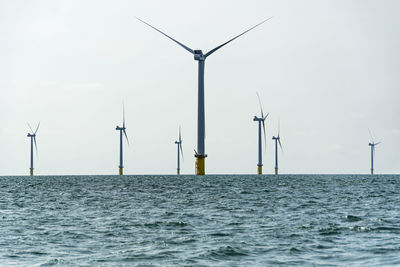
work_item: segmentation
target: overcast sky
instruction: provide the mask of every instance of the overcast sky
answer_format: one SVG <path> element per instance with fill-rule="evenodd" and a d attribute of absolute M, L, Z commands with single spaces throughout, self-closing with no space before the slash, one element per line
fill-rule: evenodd
<path fill-rule="evenodd" d="M 184 159 L 181 174 L 194 174 L 194 152 L 197 142 L 197 63 L 191 54 L 134 18 L 139 17 L 164 31 L 191 48 L 206 52 L 266 18 L 273 16 L 271 20 L 220 49 L 207 59 L 205 71 L 206 135 L 206 174 L 255 174 L 257 169 L 257 123 L 251 120 L 260 113 L 256 93 L 260 94 L 265 112 L 271 112 L 266 121 L 267 145 L 263 160 L 265 173 L 273 173 L 274 157 L 272 135 L 277 134 L 279 117 L 281 122 L 281 137 L 284 153 L 280 153 L 280 173 L 370 173 L 369 128 L 376 141 L 383 141 L 376 149 L 375 173 L 400 173 L 400 167 L 400 48 L 400 2 L 395 0 L 275 1 L 161 1 L 52 1 L 14 1 L 0 0 L 0 175 L 25 175 L 29 173 L 29 142 L 27 121 L 34 127 L 40 121 L 41 125 L 37 135 L 39 158 L 35 158 L 35 175 L 84 174 L 118 174 L 119 132 L 114 128 L 122 123 L 122 101 L 125 103 L 127 130 L 131 146 L 125 146 L 125 174 L 176 174 L 176 141 L 179 125 L 182 126 Z"/>

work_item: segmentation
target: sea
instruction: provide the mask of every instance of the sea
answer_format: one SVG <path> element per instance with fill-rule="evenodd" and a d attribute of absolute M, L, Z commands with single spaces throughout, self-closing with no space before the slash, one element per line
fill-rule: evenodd
<path fill-rule="evenodd" d="M 0 266 L 242 266 L 400 266 L 400 175 L 209 175 L 203 176 L 181 175 L 145 175 L 105 176 L 0 176 Z"/>

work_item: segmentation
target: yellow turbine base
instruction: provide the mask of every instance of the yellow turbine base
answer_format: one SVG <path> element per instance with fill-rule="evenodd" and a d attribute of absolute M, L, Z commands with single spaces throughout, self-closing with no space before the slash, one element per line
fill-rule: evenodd
<path fill-rule="evenodd" d="M 30 176 L 33 176 L 33 169 L 30 169 Z"/>
<path fill-rule="evenodd" d="M 278 175 L 278 168 L 275 168 L 275 175 Z"/>
<path fill-rule="evenodd" d="M 196 155 L 195 170 L 195 174 L 198 175 L 205 175 L 205 157 L 203 156 Z"/>
<path fill-rule="evenodd" d="M 375 170 L 371 169 L 371 175 L 375 174 L 374 173 L 373 171 Z"/>
<path fill-rule="evenodd" d="M 123 167 L 119 167 L 119 175 L 123 175 Z"/>
<path fill-rule="evenodd" d="M 257 172 L 260 176 L 262 173 L 262 164 L 260 167 L 258 164 Z"/>
<path fill-rule="evenodd" d="M 180 175 L 180 171 L 181 170 L 177 169 L 177 175 Z"/>

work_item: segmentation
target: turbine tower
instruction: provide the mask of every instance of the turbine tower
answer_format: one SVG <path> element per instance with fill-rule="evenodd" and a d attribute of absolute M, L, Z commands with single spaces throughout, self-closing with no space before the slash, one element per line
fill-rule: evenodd
<path fill-rule="evenodd" d="M 39 128 L 40 124 L 40 122 L 39 122 L 35 131 L 33 131 L 32 127 L 31 127 L 28 122 L 28 125 L 31 131 L 31 133 L 29 133 L 28 132 L 27 137 L 30 137 L 30 176 L 33 176 L 33 171 L 34 170 L 33 163 L 33 143 L 34 143 L 36 151 L 36 155 L 38 155 L 37 145 L 36 138 L 36 134 Z"/>
<path fill-rule="evenodd" d="M 370 131 L 371 141 L 369 144 L 369 145 L 371 148 L 371 175 L 375 174 L 374 173 L 374 162 L 375 150 L 375 146 L 376 146 L 382 142 L 375 143 L 372 136 L 371 132 Z"/>
<path fill-rule="evenodd" d="M 182 155 L 182 160 L 183 158 L 182 144 L 181 133 L 181 127 L 179 127 L 179 137 L 178 141 L 175 141 L 175 144 L 177 144 L 177 175 L 180 175 L 180 155 Z"/>
<path fill-rule="evenodd" d="M 266 139 L 265 124 L 265 120 L 269 114 L 268 112 L 268 114 L 264 116 L 264 115 L 260 99 L 258 92 L 257 94 L 258 98 L 261 112 L 261 117 L 254 116 L 253 121 L 257 121 L 258 123 L 258 165 L 257 163 L 258 169 L 258 174 L 262 174 L 262 165 L 263 167 L 262 160 L 262 142 L 261 123 L 262 125 L 264 136 L 264 142 L 266 146 Z"/>
<path fill-rule="evenodd" d="M 275 175 L 278 175 L 278 142 L 279 144 L 279 145 L 282 151 L 283 151 L 282 146 L 280 140 L 280 121 L 278 124 L 278 133 L 277 137 L 273 136 L 272 138 L 275 142 Z"/>
<path fill-rule="evenodd" d="M 196 165 L 196 175 L 205 175 L 205 159 L 207 156 L 205 152 L 205 115 L 204 92 L 204 72 L 205 62 L 206 58 L 227 44 L 244 34 L 265 22 L 271 18 L 269 18 L 261 22 L 226 42 L 216 47 L 208 52 L 203 54 L 202 50 L 194 50 L 188 47 L 161 31 L 144 21 L 138 18 L 137 19 L 165 36 L 176 43 L 189 52 L 194 55 L 194 60 L 198 60 L 198 107 L 197 130 L 197 151 L 195 151 Z"/>
<path fill-rule="evenodd" d="M 129 141 L 126 133 L 125 120 L 125 116 L 124 105 L 123 108 L 123 125 L 122 127 L 116 126 L 116 130 L 120 131 L 120 158 L 119 171 L 119 175 L 123 175 L 123 133 L 125 136 L 128 144 L 129 146 Z"/>

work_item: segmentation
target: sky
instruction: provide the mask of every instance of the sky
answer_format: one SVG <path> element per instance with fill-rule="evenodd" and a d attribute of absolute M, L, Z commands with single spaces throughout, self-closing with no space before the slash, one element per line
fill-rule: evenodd
<path fill-rule="evenodd" d="M 257 124 L 252 117 L 260 113 L 256 91 L 260 96 L 264 111 L 270 113 L 266 120 L 267 142 L 263 154 L 264 173 L 272 174 L 274 170 L 274 149 L 272 137 L 278 133 L 278 119 L 283 152 L 279 152 L 279 168 L 281 174 L 361 174 L 370 172 L 370 128 L 375 142 L 382 141 L 376 148 L 375 173 L 394 174 L 400 173 L 400 74 L 400 33 L 399 0 L 303 0 L 196 1 L 170 0 L 104 1 L 0 0 L 0 175 L 28 175 L 30 141 L 27 136 L 29 123 L 34 127 L 41 122 L 37 135 L 38 155 L 35 159 L 35 175 L 62 175 L 117 174 L 119 162 L 119 132 L 114 128 L 122 123 L 122 105 L 125 105 L 127 133 L 131 145 L 124 144 L 124 174 L 175 174 L 178 130 L 181 124 L 184 158 L 181 167 L 181 174 L 195 174 L 194 150 L 197 143 L 197 63 L 189 52 L 136 19 L 138 17 L 157 27 L 192 49 L 210 50 L 266 18 L 272 19 L 230 43 L 207 58 L 205 66 L 206 174 L 255 174 L 257 170 Z"/>

